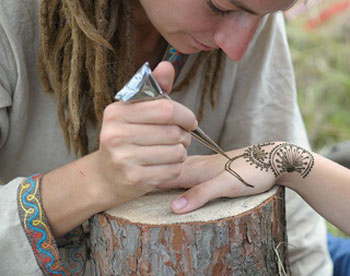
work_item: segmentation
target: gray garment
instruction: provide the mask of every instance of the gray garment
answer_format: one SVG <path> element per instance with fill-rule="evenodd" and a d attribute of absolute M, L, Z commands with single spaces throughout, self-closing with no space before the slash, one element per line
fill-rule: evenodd
<path fill-rule="evenodd" d="M 18 216 L 16 198 L 16 190 L 23 178 L 38 172 L 47 172 L 72 161 L 75 158 L 67 153 L 63 136 L 58 120 L 54 97 L 44 93 L 35 70 L 39 39 L 38 16 L 38 0 L 13 0 L 0 2 L 0 184 L 0 213 L 0 267 L 1 275 L 42 275 L 33 255 L 32 249 L 26 238 Z M 219 143 L 224 149 L 229 150 L 266 141 L 289 141 L 307 148 L 308 143 L 304 127 L 297 104 L 294 77 L 284 27 L 283 16 L 279 13 L 266 17 L 250 46 L 248 52 L 240 62 L 233 62 L 227 59 L 216 108 L 213 111 L 208 103 L 205 109 L 205 117 L 200 127 Z M 287 191 L 287 213 L 290 261 L 293 275 L 311 275 L 324 276 L 332 274 L 332 267 L 327 251 L 324 221 L 294 192 Z M 203 74 L 199 74 L 184 91 L 172 94 L 172 98 L 184 104 L 194 111 L 198 110 Z M 189 154 L 213 154 L 194 140 L 189 150 Z M 178 82 L 187 73 L 196 56 L 192 56 L 188 60 L 179 77 Z"/>

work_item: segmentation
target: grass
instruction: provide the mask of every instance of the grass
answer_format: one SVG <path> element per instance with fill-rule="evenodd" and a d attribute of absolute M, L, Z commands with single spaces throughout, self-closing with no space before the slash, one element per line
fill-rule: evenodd
<path fill-rule="evenodd" d="M 314 151 L 319 152 L 335 143 L 346 140 L 350 140 L 350 40 L 350 11 L 347 20 L 328 23 L 310 31 L 305 28 L 302 20 L 294 20 L 287 23 L 287 32 L 290 45 L 295 72 L 299 97 L 299 103 L 311 144 Z M 347 236 L 331 224 L 327 223 L 328 230 L 335 236 Z"/>
<path fill-rule="evenodd" d="M 350 139 L 350 118 L 349 114 L 350 100 L 350 39 L 346 40 L 346 33 L 343 38 L 338 32 L 329 33 L 322 30 L 318 30 L 308 31 L 296 24 L 289 23 L 287 28 L 295 71 L 299 96 L 299 103 L 304 118 L 310 141 L 314 151 L 319 151 L 323 148 L 338 142 Z M 348 32 L 350 33 L 350 23 Z"/>

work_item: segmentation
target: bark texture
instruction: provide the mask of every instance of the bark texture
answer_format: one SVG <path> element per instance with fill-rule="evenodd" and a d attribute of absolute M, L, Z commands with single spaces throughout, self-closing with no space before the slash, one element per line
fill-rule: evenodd
<path fill-rule="evenodd" d="M 207 222 L 192 222 L 158 225 L 153 225 L 133 222 L 104 213 L 96 215 L 91 219 L 91 253 L 94 275 L 116 275 L 125 276 L 129 275 L 176 276 L 193 276 L 216 275 L 220 276 L 233 275 L 237 276 L 244 275 L 256 276 L 263 275 L 285 275 L 282 270 L 289 271 L 287 257 L 287 243 L 285 217 L 284 192 L 283 188 L 278 188 L 274 194 L 262 203 L 251 210 L 235 216 Z"/>

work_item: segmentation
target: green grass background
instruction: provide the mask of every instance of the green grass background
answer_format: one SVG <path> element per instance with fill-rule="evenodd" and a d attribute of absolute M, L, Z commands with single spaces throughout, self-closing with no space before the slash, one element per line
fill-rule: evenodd
<path fill-rule="evenodd" d="M 331 145 L 338 142 L 346 140 L 350 140 L 350 10 L 321 25 L 317 28 L 312 30 L 305 29 L 305 18 L 292 20 L 287 22 L 287 32 L 290 45 L 297 83 L 299 104 L 304 118 L 309 137 L 312 147 L 315 152 L 320 152 Z M 329 223 L 328 228 L 330 232 L 337 236 L 347 236 Z"/>

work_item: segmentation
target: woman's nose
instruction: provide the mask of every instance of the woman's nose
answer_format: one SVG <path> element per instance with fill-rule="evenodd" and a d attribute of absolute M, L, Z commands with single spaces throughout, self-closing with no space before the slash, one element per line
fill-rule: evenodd
<path fill-rule="evenodd" d="M 226 16 L 222 20 L 218 25 L 218 27 L 215 33 L 214 38 L 216 45 L 224 51 L 228 57 L 235 61 L 237 61 L 242 58 L 247 50 L 250 42 L 253 37 L 260 22 L 262 16 L 258 16 L 245 12 L 241 12 L 238 14 L 234 14 Z"/>

